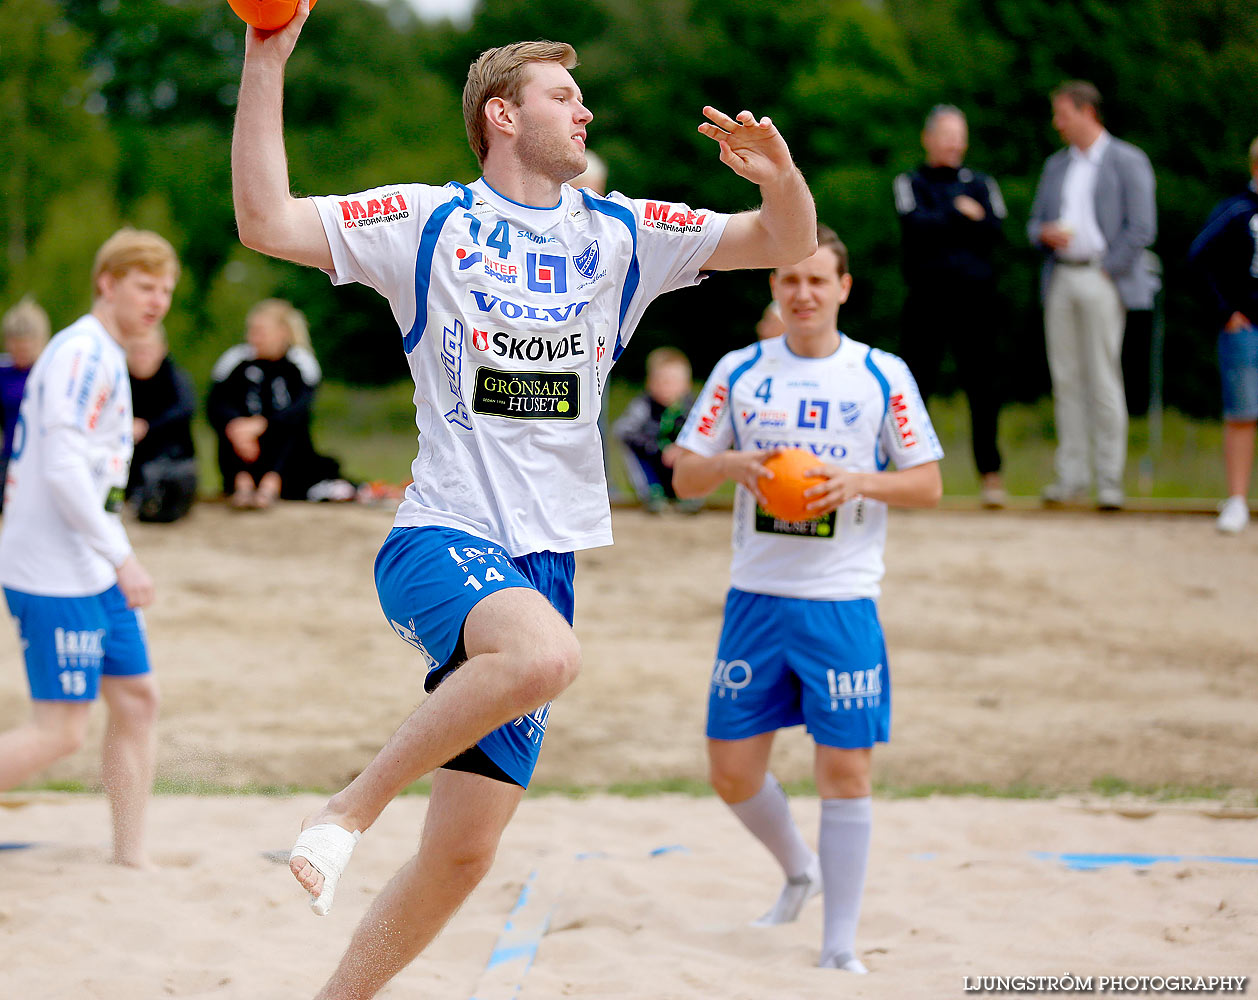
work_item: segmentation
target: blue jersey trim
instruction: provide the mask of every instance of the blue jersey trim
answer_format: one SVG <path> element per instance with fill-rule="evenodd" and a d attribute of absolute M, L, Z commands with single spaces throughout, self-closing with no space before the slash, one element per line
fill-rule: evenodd
<path fill-rule="evenodd" d="M 94 338 L 91 345 L 91 351 L 86 361 L 76 403 L 76 417 L 85 423 L 88 406 L 93 385 L 98 380 L 103 359 L 103 345 L 100 340 Z"/>
<path fill-rule="evenodd" d="M 879 428 L 885 421 L 889 407 L 890 393 L 890 386 L 888 380 L 876 365 L 873 359 L 873 349 L 869 348 L 865 361 L 866 366 L 876 379 L 882 390 L 884 407 L 882 416 L 879 421 Z M 885 470 L 889 464 L 889 458 L 883 451 L 882 447 L 881 434 L 875 441 L 875 461 L 879 472 Z"/>
<path fill-rule="evenodd" d="M 632 257 L 622 291 L 613 357 L 613 363 L 619 358 L 625 348 L 621 338 L 621 329 L 631 301 L 637 290 L 640 282 L 640 270 L 637 254 L 636 220 L 630 210 L 609 199 L 602 199 L 591 195 L 584 189 L 580 189 L 583 200 L 588 209 L 617 219 L 627 227 L 632 241 Z"/>
<path fill-rule="evenodd" d="M 512 199 L 493 188 L 482 175 L 480 182 L 498 197 L 507 202 L 516 206 L 535 211 L 552 211 L 560 207 L 562 200 L 562 193 L 559 200 L 553 206 L 534 206 L 519 202 Z"/>
<path fill-rule="evenodd" d="M 427 299 L 431 281 L 432 263 L 438 238 L 450 214 L 457 208 L 471 209 L 474 196 L 469 188 L 452 181 L 451 185 L 463 192 L 435 210 L 424 225 L 416 257 L 415 270 L 415 289 L 416 315 L 412 328 L 403 335 L 403 345 L 406 355 L 412 353 L 421 341 L 428 319 L 428 308 Z"/>
<path fill-rule="evenodd" d="M 762 355 L 762 345 L 758 342 L 754 345 L 755 349 L 751 358 L 734 370 L 731 374 L 728 391 L 729 395 L 727 402 L 733 433 L 735 449 L 741 448 L 738 424 L 734 419 L 734 413 L 733 400 L 735 383 L 751 368 L 759 361 Z"/>

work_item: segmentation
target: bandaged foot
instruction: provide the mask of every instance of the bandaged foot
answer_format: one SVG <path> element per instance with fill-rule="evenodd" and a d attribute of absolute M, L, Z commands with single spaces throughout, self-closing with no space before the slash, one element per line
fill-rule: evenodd
<path fill-rule="evenodd" d="M 310 894 L 310 904 L 313 911 L 320 916 L 327 915 L 332 906 L 337 885 L 361 836 L 359 831 L 350 832 L 335 824 L 323 823 L 303 829 L 290 853 L 289 867 L 296 878 Z"/>
<path fill-rule="evenodd" d="M 819 861 L 815 856 L 810 866 L 803 874 L 788 879 L 778 899 L 772 908 L 759 918 L 752 922 L 752 926 L 765 927 L 791 922 L 797 919 L 805 902 L 822 891 L 822 876 Z"/>

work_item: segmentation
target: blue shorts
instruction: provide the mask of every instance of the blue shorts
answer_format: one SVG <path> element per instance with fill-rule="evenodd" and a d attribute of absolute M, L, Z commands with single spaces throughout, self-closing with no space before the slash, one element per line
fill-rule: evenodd
<path fill-rule="evenodd" d="M 98 696 L 101 675 L 120 677 L 148 674 L 151 670 L 141 610 L 129 608 L 121 589 L 116 585 L 100 594 L 83 597 L 36 596 L 4 587 L 8 608 L 16 620 L 25 653 L 26 668 L 33 701 L 93 701 Z"/>
<path fill-rule="evenodd" d="M 1218 342 L 1218 358 L 1222 380 L 1223 414 L 1226 420 L 1249 422 L 1258 420 L 1258 328 L 1252 327 L 1233 333 L 1220 332 Z"/>
<path fill-rule="evenodd" d="M 435 526 L 392 528 L 374 563 L 377 589 L 383 612 L 396 633 L 422 653 L 428 672 L 424 687 L 430 692 L 465 659 L 462 632 L 466 617 L 480 601 L 491 594 L 508 588 L 529 588 L 542 594 L 571 625 L 574 615 L 574 553 L 542 552 L 513 559 L 501 546 L 457 529 Z M 540 751 L 550 707 L 548 703 L 486 735 L 476 746 L 513 782 L 527 788 Z"/>
<path fill-rule="evenodd" d="M 731 589 L 727 597 L 724 620 L 709 695 L 707 737 L 719 740 L 743 739 L 803 723 L 816 743 L 844 749 L 866 748 L 890 738 L 891 691 L 885 644 L 874 601 L 861 599 L 832 602 L 762 595 Z"/>

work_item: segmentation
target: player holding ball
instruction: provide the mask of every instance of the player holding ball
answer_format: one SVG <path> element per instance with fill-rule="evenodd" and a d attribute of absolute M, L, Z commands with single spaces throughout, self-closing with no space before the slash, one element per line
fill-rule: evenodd
<path fill-rule="evenodd" d="M 884 639 L 875 604 L 880 591 L 888 507 L 932 507 L 941 498 L 940 446 L 911 374 L 899 358 L 852 340 L 837 329 L 837 315 L 852 288 L 847 249 L 832 230 L 818 226 L 818 251 L 800 263 L 772 271 L 771 288 L 785 324 L 785 334 L 730 353 L 716 365 L 680 436 L 673 483 L 679 497 L 703 497 L 729 478 L 738 485 L 734 512 L 732 577 L 710 690 L 707 729 L 711 779 L 717 793 L 780 863 L 787 881 L 776 904 L 755 923 L 764 926 L 794 921 L 807 898 L 823 892 L 824 924 L 820 966 L 866 972 L 854 946 L 871 834 L 871 761 L 873 744 L 889 739 L 891 688 Z M 806 844 L 791 816 L 787 796 L 767 768 L 775 732 L 803 723 L 816 744 L 815 776 L 822 807 L 817 854 Z M 815 477 L 803 491 L 807 520 L 783 520 L 765 507 L 782 512 L 784 481 Z M 815 460 L 794 466 L 769 457 L 782 449 L 801 449 Z"/>

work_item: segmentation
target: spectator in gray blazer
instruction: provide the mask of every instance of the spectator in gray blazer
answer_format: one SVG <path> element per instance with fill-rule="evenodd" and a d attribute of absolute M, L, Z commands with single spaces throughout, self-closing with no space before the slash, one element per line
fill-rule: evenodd
<path fill-rule="evenodd" d="M 1094 84 L 1069 80 L 1052 92 L 1053 125 L 1068 146 L 1048 158 L 1041 173 L 1028 226 L 1029 240 L 1045 252 L 1041 286 L 1058 443 L 1055 462 L 1056 480 L 1042 491 L 1047 505 L 1084 501 L 1095 472 L 1097 506 L 1104 510 L 1119 510 L 1124 504 L 1123 480 L 1127 446 L 1127 412 L 1122 375 L 1121 355 L 1126 309 L 1151 309 L 1159 281 L 1146 263 L 1146 252 L 1156 235 L 1155 179 L 1149 160 L 1140 149 L 1111 135 L 1103 125 L 1100 94 Z"/>

